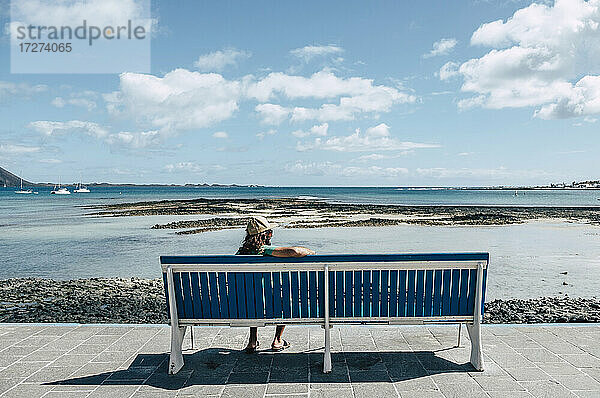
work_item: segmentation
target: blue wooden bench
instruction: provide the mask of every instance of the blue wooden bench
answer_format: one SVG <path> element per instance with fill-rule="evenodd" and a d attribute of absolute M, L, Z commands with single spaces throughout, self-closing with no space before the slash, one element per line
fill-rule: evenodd
<path fill-rule="evenodd" d="M 175 374 L 183 367 L 182 344 L 187 326 L 199 325 L 232 326 L 260 326 L 280 324 L 321 324 L 325 331 L 324 372 L 331 372 L 330 327 L 335 324 L 408 324 L 451 323 L 466 324 L 472 345 L 470 361 L 476 369 L 483 370 L 480 325 L 484 309 L 486 279 L 489 260 L 489 253 L 439 253 L 435 254 L 393 254 L 317 255 L 298 258 L 281 258 L 265 256 L 237 255 L 160 256 L 168 309 L 171 322 L 171 345 L 169 373 Z"/>

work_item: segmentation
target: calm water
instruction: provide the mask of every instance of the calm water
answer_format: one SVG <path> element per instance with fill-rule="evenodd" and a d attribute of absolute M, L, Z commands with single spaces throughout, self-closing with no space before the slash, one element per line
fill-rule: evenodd
<path fill-rule="evenodd" d="M 433 205 L 599 206 L 600 191 L 528 191 L 515 196 L 513 191 L 416 190 L 388 188 L 194 188 L 172 187 L 112 187 L 93 189 L 93 193 L 64 196 L 49 195 L 49 189 L 38 189 L 39 195 L 16 195 L 13 188 L 0 189 L 0 250 L 3 254 L 0 278 L 30 276 L 63 279 L 86 277 L 134 276 L 159 277 L 158 256 L 166 254 L 207 254 L 235 252 L 243 235 L 243 230 L 227 230 L 194 235 L 177 236 L 170 230 L 150 230 L 152 224 L 184 219 L 199 219 L 199 216 L 162 216 L 115 218 L 92 218 L 83 216 L 87 211 L 81 207 L 86 205 L 166 199 L 188 199 L 201 197 L 230 198 L 302 197 L 352 203 L 379 203 Z M 320 253 L 367 253 L 465 251 L 490 251 L 492 258 L 490 272 L 489 297 L 531 297 L 564 293 L 575 296 L 596 296 L 600 267 L 600 227 L 578 224 L 550 222 L 533 222 L 522 225 L 480 227 L 431 227 L 411 225 L 375 228 L 361 228 L 280 229 L 275 231 L 274 243 L 307 245 Z"/>

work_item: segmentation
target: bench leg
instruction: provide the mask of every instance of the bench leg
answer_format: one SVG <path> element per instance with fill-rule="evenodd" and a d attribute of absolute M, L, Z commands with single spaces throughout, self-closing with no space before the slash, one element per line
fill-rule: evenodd
<path fill-rule="evenodd" d="M 182 368 L 184 364 L 182 350 L 182 345 L 184 337 L 186 330 L 186 326 L 180 327 L 175 326 L 171 326 L 171 348 L 169 366 L 168 374 L 175 374 Z"/>
<path fill-rule="evenodd" d="M 330 329 L 329 327 L 325 327 L 325 342 L 324 349 L 323 372 L 326 373 L 330 373 L 332 369 L 331 356 L 331 336 Z"/>
<path fill-rule="evenodd" d="M 473 366 L 479 371 L 484 371 L 484 366 L 482 353 L 481 332 L 480 323 L 476 322 L 472 324 L 466 324 L 467 329 L 471 342 L 471 352 L 470 361 Z"/>

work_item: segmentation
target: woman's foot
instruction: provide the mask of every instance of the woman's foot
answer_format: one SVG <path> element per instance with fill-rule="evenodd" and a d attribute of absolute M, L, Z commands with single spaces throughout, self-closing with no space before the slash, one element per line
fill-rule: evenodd
<path fill-rule="evenodd" d="M 286 340 L 282 339 L 275 339 L 272 344 L 270 348 L 274 351 L 281 351 L 289 347 L 290 347 L 290 345 Z"/>
<path fill-rule="evenodd" d="M 249 342 L 244 351 L 248 354 L 251 354 L 256 352 L 258 347 L 259 347 L 259 342 L 257 341 L 253 343 L 251 342 Z"/>

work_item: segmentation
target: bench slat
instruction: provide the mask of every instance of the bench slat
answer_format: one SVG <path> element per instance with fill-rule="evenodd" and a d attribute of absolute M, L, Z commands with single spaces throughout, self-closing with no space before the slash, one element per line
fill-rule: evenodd
<path fill-rule="evenodd" d="M 434 286 L 433 303 L 432 316 L 440 316 L 442 313 L 442 290 L 443 274 L 441 270 L 435 270 L 434 273 Z"/>
<path fill-rule="evenodd" d="M 425 271 L 420 269 L 417 273 L 416 293 L 415 306 L 415 316 L 424 316 L 424 298 L 425 290 L 424 292 L 425 278 Z"/>
<path fill-rule="evenodd" d="M 371 271 L 363 271 L 363 275 L 362 278 L 363 282 L 362 293 L 363 294 L 362 301 L 363 306 L 362 311 L 362 316 L 370 316 L 370 311 L 371 279 Z"/>
<path fill-rule="evenodd" d="M 282 291 L 281 272 L 272 272 L 273 284 L 273 316 L 276 318 L 282 318 L 283 316 L 282 295 Z"/>
<path fill-rule="evenodd" d="M 254 286 L 255 310 L 256 318 L 264 318 L 265 314 L 263 294 L 264 287 L 263 286 L 262 273 L 254 273 Z"/>
<path fill-rule="evenodd" d="M 185 317 L 184 316 L 184 306 L 182 293 L 181 282 L 181 274 L 179 273 L 174 273 L 173 275 L 174 291 L 176 299 L 177 309 L 177 314 L 180 319 Z"/>
<path fill-rule="evenodd" d="M 254 296 L 254 291 L 253 274 L 250 272 L 244 272 L 244 281 L 246 297 L 246 317 L 250 319 L 256 318 L 256 314 Z"/>
<path fill-rule="evenodd" d="M 398 293 L 397 291 L 398 298 L 397 307 L 398 305 L 397 316 L 402 317 L 407 316 L 407 308 L 406 304 L 407 298 L 407 271 L 402 270 L 398 272 Z"/>
<path fill-rule="evenodd" d="M 424 307 L 424 311 L 423 316 L 427 317 L 432 315 L 432 310 L 433 304 L 432 300 L 433 294 L 433 286 L 434 270 L 429 270 L 425 272 L 425 292 Z"/>
<path fill-rule="evenodd" d="M 329 286 L 329 311 L 330 317 L 335 317 L 335 287 L 336 289 L 335 282 L 335 273 L 333 272 L 329 272 L 329 282 L 328 280 Z"/>
<path fill-rule="evenodd" d="M 222 318 L 220 313 L 219 302 L 219 297 L 217 283 L 217 273 L 215 272 L 208 273 L 209 287 L 209 292 L 211 312 L 211 318 Z"/>
<path fill-rule="evenodd" d="M 324 277 L 324 271 L 318 271 L 317 274 L 317 281 L 318 285 L 317 288 L 319 293 L 318 294 L 318 317 L 324 317 L 324 302 L 325 304 L 324 295 L 324 286 L 325 282 Z"/>
<path fill-rule="evenodd" d="M 168 290 L 167 273 L 163 273 L 163 282 L 164 290 L 166 301 L 167 317 L 170 318 L 170 314 L 169 295 Z"/>
<path fill-rule="evenodd" d="M 247 318 L 246 303 L 246 295 L 244 279 L 244 273 L 240 272 L 236 272 L 236 293 L 237 297 L 238 317 L 243 319 Z"/>
<path fill-rule="evenodd" d="M 372 271 L 371 292 L 371 316 L 378 317 L 380 316 L 380 271 Z"/>
<path fill-rule="evenodd" d="M 442 316 L 448 316 L 451 312 L 450 304 L 451 292 L 451 270 L 444 270 L 443 273 L 442 301 Z"/>
<path fill-rule="evenodd" d="M 237 294 L 236 279 L 236 273 L 229 272 L 226 273 L 228 297 L 229 310 L 229 314 L 230 318 L 238 318 Z"/>
<path fill-rule="evenodd" d="M 394 270 L 390 272 L 390 284 L 389 291 L 390 289 L 389 310 L 389 316 L 393 317 L 397 316 L 398 312 L 398 271 Z"/>
<path fill-rule="evenodd" d="M 194 317 L 204 317 L 209 318 L 203 314 L 202 307 L 200 292 L 201 292 L 199 278 L 199 273 L 195 272 L 190 273 L 190 282 L 192 290 L 193 313 Z M 182 272 L 182 280 L 184 274 Z"/>
<path fill-rule="evenodd" d="M 302 318 L 309 318 L 309 313 L 308 308 L 309 310 L 308 295 L 309 291 L 308 282 L 308 276 L 307 271 L 300 271 L 300 303 L 301 311 L 300 313 Z"/>
<path fill-rule="evenodd" d="M 354 271 L 354 292 L 353 296 L 354 302 L 354 316 L 357 317 L 362 316 L 362 304 L 361 306 L 362 298 L 362 271 Z"/>
<path fill-rule="evenodd" d="M 477 270 L 470 270 L 469 273 L 469 289 L 468 293 L 467 314 L 473 314 L 474 312 L 475 297 L 476 291 L 477 274 Z"/>
<path fill-rule="evenodd" d="M 209 286 L 208 281 L 208 276 L 206 272 L 199 273 L 200 285 L 201 301 L 202 307 L 202 311 L 206 319 L 207 318 L 212 318 L 210 304 Z"/>
<path fill-rule="evenodd" d="M 336 301 L 335 310 L 335 314 L 331 314 L 332 316 L 339 317 L 344 317 L 344 294 L 345 296 L 344 287 L 344 275 L 343 271 L 338 271 L 334 273 L 336 277 L 335 286 Z"/>
<path fill-rule="evenodd" d="M 469 270 L 461 270 L 461 283 L 460 287 L 459 310 L 459 315 L 468 315 L 468 302 L 469 280 Z M 471 314 L 473 313 L 471 310 Z"/>
<path fill-rule="evenodd" d="M 290 287 L 291 291 L 291 302 L 292 318 L 300 318 L 299 293 L 299 283 L 298 272 L 291 272 L 290 275 L 291 283 Z"/>
<path fill-rule="evenodd" d="M 380 302 L 381 300 L 380 312 L 380 316 L 385 317 L 389 316 L 389 294 L 388 285 L 389 271 L 385 270 L 381 272 L 381 295 Z"/>
<path fill-rule="evenodd" d="M 218 275 L 218 290 L 220 301 L 220 308 L 221 318 L 229 318 L 229 303 L 228 299 L 229 299 L 227 290 L 226 273 L 221 271 Z"/>
<path fill-rule="evenodd" d="M 310 315 L 308 316 L 315 318 L 319 316 L 317 312 L 318 303 L 317 288 L 317 275 L 316 271 L 309 271 L 309 309 Z"/>
<path fill-rule="evenodd" d="M 485 294 L 486 294 L 487 274 L 487 268 L 486 268 L 483 273 L 483 277 L 482 294 L 481 313 L 482 317 L 484 314 Z"/>
<path fill-rule="evenodd" d="M 416 281 L 416 276 L 417 274 L 415 270 L 410 270 L 407 275 L 408 279 L 407 288 L 407 305 L 406 316 L 410 317 L 415 316 L 415 303 Z"/>
<path fill-rule="evenodd" d="M 265 297 L 265 318 L 269 319 L 274 317 L 274 295 L 272 283 L 273 278 L 271 272 L 267 272 L 262 274 L 263 281 L 264 285 Z"/>
<path fill-rule="evenodd" d="M 344 279 L 344 288 L 343 286 L 344 294 L 344 308 L 343 312 L 346 317 L 351 317 L 353 312 L 353 301 L 352 303 L 353 290 L 352 271 L 343 271 Z"/>
<path fill-rule="evenodd" d="M 460 270 L 453 269 L 452 272 L 452 281 L 450 309 L 450 315 L 459 313 L 459 303 L 460 281 Z"/>
<path fill-rule="evenodd" d="M 190 284 L 190 273 L 181 273 L 181 279 L 183 296 L 184 306 L 184 317 L 189 318 L 194 316 L 193 312 L 192 299 Z"/>

